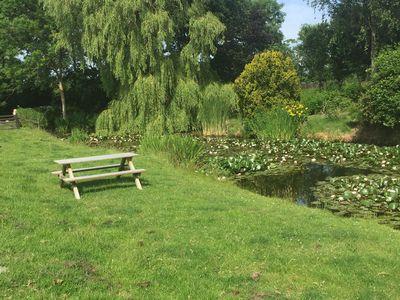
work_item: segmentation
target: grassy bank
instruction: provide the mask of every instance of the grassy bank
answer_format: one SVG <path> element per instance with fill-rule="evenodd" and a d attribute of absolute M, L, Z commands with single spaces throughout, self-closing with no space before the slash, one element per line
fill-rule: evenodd
<path fill-rule="evenodd" d="M 307 122 L 303 124 L 300 130 L 300 135 L 307 138 L 314 138 L 328 140 L 351 141 L 354 137 L 356 133 L 356 124 L 352 118 L 346 114 L 344 114 L 337 118 L 332 119 L 322 114 L 315 115 L 309 116 Z"/>
<path fill-rule="evenodd" d="M 148 170 L 143 177 L 144 191 L 135 190 L 132 178 L 80 184 L 83 200 L 76 202 L 71 191 L 59 188 L 57 179 L 48 174 L 58 168 L 51 160 L 67 157 L 94 155 L 114 151 L 73 145 L 60 141 L 41 131 L 22 129 L 0 132 L 0 298 L 69 298 L 172 299 L 257 298 L 270 297 L 280 299 L 394 299 L 399 297 L 400 233 L 371 220 L 343 219 L 324 211 L 308 209 L 277 199 L 268 199 L 239 189 L 228 183 L 223 183 L 170 166 L 164 158 L 143 155 L 137 159 L 137 166 Z"/>

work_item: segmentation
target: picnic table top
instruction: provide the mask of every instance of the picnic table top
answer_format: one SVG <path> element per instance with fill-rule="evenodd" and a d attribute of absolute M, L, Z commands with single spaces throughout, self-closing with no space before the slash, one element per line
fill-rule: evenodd
<path fill-rule="evenodd" d="M 76 158 L 59 160 L 55 160 L 54 162 L 61 165 L 65 165 L 69 164 L 87 162 L 104 160 L 130 158 L 138 155 L 132 152 L 128 152 L 126 153 L 122 153 L 106 155 L 95 156 Z"/>

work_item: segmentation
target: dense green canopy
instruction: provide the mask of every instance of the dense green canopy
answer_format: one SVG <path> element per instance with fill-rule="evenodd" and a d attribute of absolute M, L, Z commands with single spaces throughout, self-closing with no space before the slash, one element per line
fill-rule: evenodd
<path fill-rule="evenodd" d="M 60 10 L 55 1 L 45 0 L 48 10 L 56 17 L 61 14 L 66 17 L 65 28 L 76 27 L 76 19 L 81 22 L 81 39 L 83 47 L 89 59 L 99 64 L 108 66 L 121 86 L 118 99 L 99 117 L 98 126 L 99 130 L 114 131 L 134 130 L 142 131 L 150 128 L 161 132 L 170 130 L 166 120 L 170 117 L 191 111 L 190 107 L 195 99 L 189 99 L 182 105 L 176 105 L 177 87 L 184 90 L 185 85 L 207 84 L 207 75 L 211 58 L 217 51 L 216 45 L 222 38 L 225 27 L 212 13 L 206 11 L 203 1 L 157 0 L 134 1 L 128 0 L 109 1 L 87 0 L 79 0 L 71 1 Z M 67 29 L 60 38 L 68 46 L 71 39 Z M 182 127 L 189 129 L 191 121 L 187 121 Z M 70 21 L 72 16 L 79 16 Z"/>

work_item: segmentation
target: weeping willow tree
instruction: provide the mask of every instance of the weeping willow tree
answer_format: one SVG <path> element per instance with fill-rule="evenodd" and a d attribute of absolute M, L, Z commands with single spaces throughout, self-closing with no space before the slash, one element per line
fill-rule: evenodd
<path fill-rule="evenodd" d="M 216 45 L 221 38 L 225 27 L 214 15 L 204 9 L 204 0 L 70 0 L 74 5 L 64 6 L 63 13 L 68 15 L 74 13 L 76 7 L 80 7 L 82 44 L 88 58 L 100 65 L 106 65 L 120 83 L 119 97 L 98 117 L 97 130 L 102 133 L 153 130 L 158 132 L 191 130 L 198 126 L 196 120 L 200 98 L 200 85 L 204 83 L 211 58 L 217 51 Z M 54 6 L 63 6 L 64 1 L 47 0 Z"/>

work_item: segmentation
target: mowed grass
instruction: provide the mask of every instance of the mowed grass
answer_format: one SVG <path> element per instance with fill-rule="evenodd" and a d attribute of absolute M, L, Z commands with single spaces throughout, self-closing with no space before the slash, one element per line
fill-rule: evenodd
<path fill-rule="evenodd" d="M 300 129 L 300 135 L 305 137 L 312 138 L 316 137 L 331 140 L 347 140 L 351 138 L 352 132 L 356 125 L 352 119 L 348 114 L 344 114 L 334 120 L 322 114 L 315 115 L 309 116 L 307 120 Z"/>
<path fill-rule="evenodd" d="M 324 211 L 305 208 L 277 199 L 268 199 L 190 171 L 173 168 L 161 157 L 143 155 L 136 160 L 136 166 L 148 169 L 143 177 L 144 191 L 136 190 L 131 177 L 81 184 L 82 200 L 77 202 L 69 189 L 60 189 L 56 178 L 49 173 L 57 169 L 54 159 L 111 153 L 117 150 L 96 149 L 68 144 L 40 131 L 22 129 L 0 133 L 0 298 L 65 299 L 217 299 L 396 299 L 400 298 L 400 233 L 373 221 L 340 218 Z"/>

